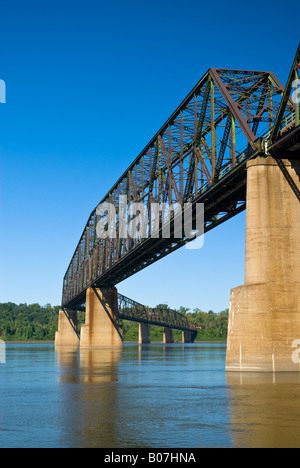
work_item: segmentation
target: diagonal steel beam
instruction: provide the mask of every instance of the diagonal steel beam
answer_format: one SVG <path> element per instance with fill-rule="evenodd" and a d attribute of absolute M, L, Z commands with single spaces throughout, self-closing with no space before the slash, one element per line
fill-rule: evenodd
<path fill-rule="evenodd" d="M 210 69 L 210 73 L 214 81 L 227 104 L 230 110 L 234 116 L 240 127 L 243 131 L 249 143 L 254 150 L 256 150 L 257 146 L 256 142 L 257 138 L 252 131 L 248 123 L 242 114 L 239 108 L 221 79 L 218 73 L 218 69 Z"/>
<path fill-rule="evenodd" d="M 275 142 L 279 135 L 281 122 L 287 107 L 289 101 L 292 88 L 295 77 L 295 70 L 299 69 L 300 57 L 300 42 L 299 44 L 293 64 L 290 73 L 280 106 L 270 137 L 269 141 L 269 145 Z M 299 107 L 298 109 L 298 115 L 299 113 Z M 299 114 L 298 117 L 299 120 Z M 297 121 L 297 115 L 296 118 Z"/>

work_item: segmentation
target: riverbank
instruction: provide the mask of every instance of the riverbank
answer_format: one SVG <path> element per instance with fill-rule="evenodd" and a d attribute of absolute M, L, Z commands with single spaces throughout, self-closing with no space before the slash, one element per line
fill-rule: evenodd
<path fill-rule="evenodd" d="M 55 341 L 55 335 L 58 325 L 59 306 L 52 307 L 51 305 L 41 306 L 38 304 L 26 304 L 0 303 L 0 339 L 6 342 L 22 342 L 26 343 L 51 342 Z M 217 313 L 212 311 L 204 312 L 199 309 L 195 309 L 194 312 L 187 312 L 188 309 L 181 307 L 180 309 L 184 309 L 187 319 L 194 324 L 199 327 L 197 336 L 195 342 L 226 342 L 227 338 L 228 318 L 228 310 Z M 139 324 L 133 321 L 121 320 L 120 322 L 123 332 L 124 341 L 127 342 L 137 343 L 139 335 Z M 163 327 L 152 326 L 150 332 L 150 342 L 163 342 Z M 182 339 L 182 331 L 173 329 L 173 338 L 176 342 L 180 343 Z M 85 316 L 84 312 L 78 312 L 78 325 L 80 330 L 81 325 L 85 323 Z M 166 305 L 159 305 L 159 307 L 169 307 Z"/>

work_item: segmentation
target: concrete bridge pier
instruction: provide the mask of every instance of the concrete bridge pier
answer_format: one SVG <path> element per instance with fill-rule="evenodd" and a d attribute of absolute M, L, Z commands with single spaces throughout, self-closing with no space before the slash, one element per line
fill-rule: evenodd
<path fill-rule="evenodd" d="M 122 331 L 119 325 L 118 314 L 118 304 L 117 289 L 115 288 L 107 289 L 109 288 L 88 288 L 86 294 L 86 313 L 85 324 L 81 328 L 80 347 L 83 348 L 106 347 L 119 347 L 123 346 L 123 342 Z"/>
<path fill-rule="evenodd" d="M 163 339 L 163 343 L 165 344 L 169 343 L 173 343 L 174 342 L 173 335 L 173 329 L 168 327 L 164 327 Z"/>
<path fill-rule="evenodd" d="M 150 344 L 151 340 L 150 339 L 150 325 L 146 323 L 139 323 L 139 344 Z"/>
<path fill-rule="evenodd" d="M 300 371 L 300 161 L 278 160 L 269 157 L 249 161 L 247 167 L 247 198 L 245 276 L 245 284 L 231 291 L 231 298 L 228 331 L 226 370 L 256 372 Z"/>
<path fill-rule="evenodd" d="M 192 343 L 192 333 L 188 331 L 183 331 L 182 334 L 182 343 Z"/>
<path fill-rule="evenodd" d="M 55 345 L 58 346 L 64 345 L 71 346 L 79 346 L 79 337 L 77 321 L 77 311 L 68 309 L 60 309 L 59 314 L 58 326 L 58 330 L 55 335 Z"/>

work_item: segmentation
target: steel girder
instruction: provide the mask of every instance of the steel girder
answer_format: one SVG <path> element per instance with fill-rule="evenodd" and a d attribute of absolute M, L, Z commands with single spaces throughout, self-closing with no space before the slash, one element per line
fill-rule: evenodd
<path fill-rule="evenodd" d="M 285 155 L 284 157 L 299 158 L 300 154 L 300 69 L 300 43 L 299 45 L 296 54 L 287 82 L 279 109 L 271 132 L 268 141 L 268 152 L 275 157 Z"/>
<path fill-rule="evenodd" d="M 284 88 L 271 72 L 216 69 L 210 69 L 157 133 L 99 204 L 110 203 L 116 207 L 116 231 L 120 231 L 120 197 L 127 197 L 128 209 L 131 202 L 142 203 L 148 208 L 153 203 L 182 207 L 189 202 L 194 206 L 200 202 L 205 204 L 204 224 L 206 232 L 245 209 L 246 185 L 245 166 L 248 159 L 264 153 L 264 139 L 269 137 L 279 111 Z M 76 307 L 85 301 L 85 292 L 88 287 L 113 286 L 180 247 L 190 240 L 186 237 L 165 239 L 160 235 L 154 239 L 151 235 L 153 219 L 149 216 L 146 230 L 133 238 L 120 236 L 118 232 L 113 236 L 108 232 L 107 238 L 98 238 L 97 233 L 98 213 L 97 208 L 91 213 L 64 278 L 62 303 L 64 307 Z M 284 116 L 288 116 L 290 109 L 288 105 L 282 112 Z M 164 214 L 160 211 L 160 221 Z"/>

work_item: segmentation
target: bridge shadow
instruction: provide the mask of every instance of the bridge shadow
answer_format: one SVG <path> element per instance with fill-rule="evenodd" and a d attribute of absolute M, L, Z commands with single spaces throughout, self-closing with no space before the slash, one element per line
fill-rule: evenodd
<path fill-rule="evenodd" d="M 278 158 L 275 158 L 276 161 L 279 167 L 290 186 L 299 201 L 300 201 L 300 191 L 297 184 L 287 169 L 282 159 Z M 292 169 L 294 170 L 298 178 L 298 182 L 300 182 L 300 161 L 298 160 L 290 160 Z"/>

